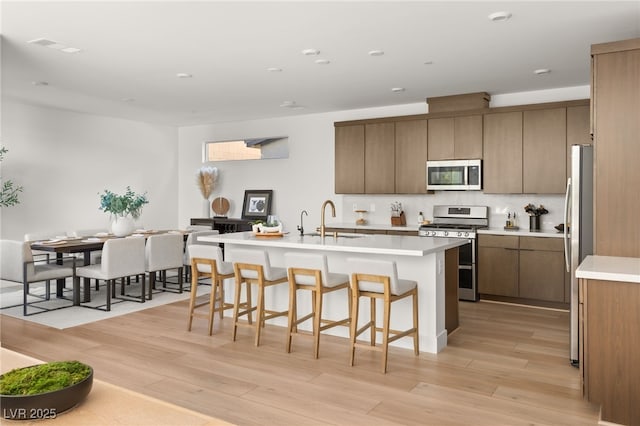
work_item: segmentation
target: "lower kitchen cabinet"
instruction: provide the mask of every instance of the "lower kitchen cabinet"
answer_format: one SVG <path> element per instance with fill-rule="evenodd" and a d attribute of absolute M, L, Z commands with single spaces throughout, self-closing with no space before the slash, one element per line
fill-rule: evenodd
<path fill-rule="evenodd" d="M 478 239 L 478 287 L 481 298 L 502 300 L 533 305 L 556 307 L 566 307 L 567 299 L 565 283 L 569 281 L 564 266 L 563 240 L 559 238 L 489 235 L 482 234 Z"/>
<path fill-rule="evenodd" d="M 605 424 L 640 425 L 640 364 L 637 357 L 640 352 L 640 311 L 638 307 L 640 303 L 640 284 L 636 282 L 614 281 L 580 278 L 580 351 L 581 361 L 580 366 L 583 379 L 583 396 L 592 403 L 600 405 L 600 415 Z M 612 276 L 625 274 L 614 265 L 637 259 L 629 258 L 618 258 L 601 273 Z M 598 274 L 592 270 L 592 275 Z"/>
<path fill-rule="evenodd" d="M 478 239 L 478 290 L 481 295 L 485 294 L 518 297 L 518 245 L 519 241 L 517 236 L 505 236 L 481 235 Z"/>
<path fill-rule="evenodd" d="M 520 237 L 519 264 L 519 297 L 556 302 L 564 302 L 565 292 L 565 270 L 563 246 L 563 240 L 558 238 L 530 237 Z"/>

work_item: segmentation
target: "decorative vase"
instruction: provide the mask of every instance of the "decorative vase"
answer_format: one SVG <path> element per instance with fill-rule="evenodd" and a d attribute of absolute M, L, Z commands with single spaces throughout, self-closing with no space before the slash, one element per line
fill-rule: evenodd
<path fill-rule="evenodd" d="M 112 223 L 112 232 L 115 236 L 120 237 L 124 236 L 129 235 L 133 232 L 134 228 L 134 222 L 132 216 L 115 216 L 115 217 Z"/>
<path fill-rule="evenodd" d="M 531 215 L 530 218 L 530 223 L 529 230 L 532 231 L 539 231 L 540 229 L 540 216 L 538 215 Z"/>
<path fill-rule="evenodd" d="M 203 202 L 203 210 L 202 210 L 204 219 L 205 218 L 209 218 L 211 217 L 210 208 L 211 210 L 211 205 L 209 199 L 204 199 Z"/>

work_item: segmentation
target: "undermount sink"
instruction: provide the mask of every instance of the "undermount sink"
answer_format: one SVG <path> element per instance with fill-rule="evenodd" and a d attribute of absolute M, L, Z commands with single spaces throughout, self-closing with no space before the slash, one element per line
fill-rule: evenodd
<path fill-rule="evenodd" d="M 350 234 L 338 234 L 337 237 L 340 238 L 352 238 L 350 239 L 357 238 L 361 238 L 365 236 L 364 234 L 360 235 Z M 305 236 L 320 237 L 321 235 L 320 233 L 316 232 L 312 233 L 309 233 L 302 235 Z M 334 237 L 333 232 L 326 232 L 325 237 L 326 238 L 332 238 Z"/>

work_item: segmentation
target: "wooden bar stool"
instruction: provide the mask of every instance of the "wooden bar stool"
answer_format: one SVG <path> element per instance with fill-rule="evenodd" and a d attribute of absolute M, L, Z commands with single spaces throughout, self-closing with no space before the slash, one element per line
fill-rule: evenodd
<path fill-rule="evenodd" d="M 326 255 L 319 254 L 285 253 L 285 262 L 288 268 L 289 294 L 289 304 L 288 327 L 286 348 L 287 354 L 291 352 L 292 334 L 307 334 L 298 331 L 298 325 L 313 318 L 314 358 L 318 359 L 319 349 L 320 332 L 339 325 L 348 326 L 350 321 L 351 313 L 351 290 L 349 284 L 349 276 L 346 274 L 332 273 L 328 271 L 328 264 Z M 347 289 L 348 296 L 347 301 L 349 316 L 341 320 L 322 319 L 322 313 L 324 294 L 342 289 Z M 311 313 L 298 319 L 297 302 L 297 290 L 311 290 Z"/>
<path fill-rule="evenodd" d="M 188 331 L 191 331 L 193 318 L 195 317 L 208 318 L 209 322 L 209 335 L 212 335 L 215 312 L 219 312 L 220 319 L 222 319 L 224 310 L 233 308 L 233 304 L 229 303 L 225 303 L 224 290 L 224 280 L 230 278 L 234 277 L 233 265 L 229 262 L 223 261 L 223 256 L 221 248 L 217 246 L 193 244 L 189 246 L 191 261 L 191 293 L 189 309 Z M 201 277 L 211 277 L 211 293 L 208 301 L 196 303 L 198 282 Z M 196 312 L 196 309 L 205 305 L 209 306 L 208 316 L 203 313 Z"/>
<path fill-rule="evenodd" d="M 350 338 L 351 342 L 350 365 L 353 367 L 356 347 L 382 352 L 382 372 L 386 374 L 388 347 L 389 343 L 406 336 L 413 336 L 414 348 L 414 354 L 419 355 L 417 282 L 398 278 L 396 262 L 391 261 L 356 259 L 347 259 L 353 271 L 351 278 L 352 298 L 352 314 Z M 391 303 L 410 296 L 413 300 L 413 327 L 405 331 L 394 330 L 390 328 L 390 319 Z M 361 328 L 357 329 L 360 297 L 368 297 L 370 301 L 370 320 Z M 383 328 L 376 327 L 376 299 L 383 300 Z M 357 342 L 356 338 L 366 330 L 370 330 L 370 340 L 369 344 Z M 376 346 L 376 332 L 382 332 L 382 346 Z"/>
<path fill-rule="evenodd" d="M 271 267 L 268 252 L 261 250 L 235 249 L 231 252 L 234 268 L 236 286 L 235 290 L 233 318 L 234 323 L 232 337 L 235 342 L 238 326 L 252 326 L 252 312 L 256 310 L 255 339 L 255 346 L 259 346 L 261 334 L 261 329 L 266 321 L 281 316 L 287 315 L 289 311 L 275 311 L 265 309 L 264 294 L 266 288 L 275 285 L 288 282 L 286 268 Z M 256 306 L 252 306 L 251 295 L 251 285 L 257 285 L 258 291 Z M 246 303 L 240 303 L 242 287 L 244 282 L 246 290 Z M 239 322 L 240 317 L 247 315 L 247 322 Z M 246 309 L 240 312 L 241 307 Z"/>

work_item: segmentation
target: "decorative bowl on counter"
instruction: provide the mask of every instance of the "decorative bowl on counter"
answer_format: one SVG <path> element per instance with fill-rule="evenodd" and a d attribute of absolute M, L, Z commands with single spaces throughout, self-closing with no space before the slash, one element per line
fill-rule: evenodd
<path fill-rule="evenodd" d="M 564 228 L 565 226 L 564 224 L 560 224 L 553 227 L 559 232 L 564 232 Z"/>

